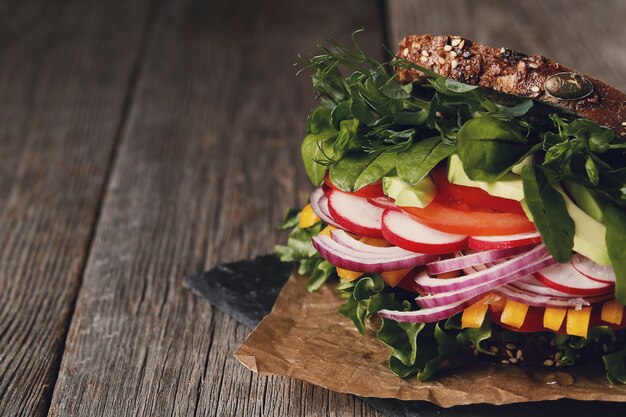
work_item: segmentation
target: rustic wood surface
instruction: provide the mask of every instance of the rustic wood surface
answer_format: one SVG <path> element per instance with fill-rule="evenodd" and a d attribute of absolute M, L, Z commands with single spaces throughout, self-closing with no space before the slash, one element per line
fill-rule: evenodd
<path fill-rule="evenodd" d="M 0 1 L 0 347 L 0 416 L 306 415 L 371 416 L 380 415 L 357 399 L 283 377 L 257 377 L 235 362 L 231 354 L 248 331 L 181 288 L 185 275 L 218 263 L 268 252 L 283 237 L 275 231 L 286 207 L 302 204 L 310 188 L 298 159 L 305 117 L 314 102 L 308 78 L 296 78 L 292 64 L 326 36 L 347 40 L 350 31 L 363 25 L 368 29 L 361 39 L 371 53 L 381 57 L 384 37 L 392 48 L 405 33 L 456 33 L 490 44 L 544 54 L 626 89 L 625 1 L 539 0 L 511 1 L 483 0 L 293 1 L 254 2 L 225 0 L 58 1 L 29 0 L 20 2 Z"/>

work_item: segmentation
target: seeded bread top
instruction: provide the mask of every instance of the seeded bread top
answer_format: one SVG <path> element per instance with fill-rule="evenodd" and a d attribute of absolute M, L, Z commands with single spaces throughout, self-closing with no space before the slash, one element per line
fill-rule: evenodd
<path fill-rule="evenodd" d="M 589 119 L 614 130 L 618 136 L 626 139 L 626 94 L 617 89 L 587 75 L 580 73 L 540 55 L 529 56 L 509 49 L 489 47 L 458 36 L 425 34 L 405 37 L 399 44 L 398 56 L 441 75 L 471 85 L 476 85 L 502 93 L 529 98 L 560 107 L 578 116 Z M 414 69 L 398 68 L 397 78 L 402 82 L 419 82 L 425 80 L 425 75 Z"/>

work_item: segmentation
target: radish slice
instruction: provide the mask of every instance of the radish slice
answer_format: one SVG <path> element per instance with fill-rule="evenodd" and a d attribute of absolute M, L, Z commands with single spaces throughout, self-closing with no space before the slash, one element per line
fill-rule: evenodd
<path fill-rule="evenodd" d="M 511 287 L 507 285 L 493 290 L 494 293 L 507 298 L 527 305 L 536 307 L 565 308 L 572 308 L 579 309 L 586 306 L 612 298 L 612 294 L 596 297 L 584 299 L 579 297 L 574 296 L 566 299 L 560 298 L 554 298 L 525 292 Z"/>
<path fill-rule="evenodd" d="M 368 198 L 369 203 L 381 208 L 393 210 L 400 211 L 399 207 L 395 205 L 394 200 L 393 200 L 388 197 L 383 197 Z"/>
<path fill-rule="evenodd" d="M 612 284 L 599 282 L 589 278 L 577 271 L 570 262 L 563 264 L 558 264 L 542 270 L 534 274 L 537 279 L 545 285 L 563 292 L 576 295 L 596 295 L 606 293 L 608 289 L 612 287 Z"/>
<path fill-rule="evenodd" d="M 475 298 L 524 276 L 553 264 L 556 262 L 550 255 L 539 260 L 532 262 L 521 261 L 522 266 L 517 270 L 508 274 L 503 275 L 499 274 L 480 284 L 470 287 L 466 287 L 456 290 L 418 297 L 416 301 L 420 306 L 430 308 Z M 474 275 L 481 274 L 487 276 L 495 267 L 477 273 Z M 424 275 L 416 277 L 416 282 L 419 287 L 419 281 L 424 279 Z M 456 279 L 447 279 L 439 281 L 452 281 Z M 428 280 L 433 278 L 426 277 Z"/>
<path fill-rule="evenodd" d="M 325 235 L 319 235 L 312 238 L 313 245 L 323 258 L 327 260 L 335 266 L 353 271 L 358 271 L 368 273 L 377 272 L 392 271 L 401 269 L 412 268 L 433 260 L 433 256 L 421 254 L 411 254 L 410 256 L 396 257 L 385 256 L 378 254 L 359 252 L 341 245 Z"/>
<path fill-rule="evenodd" d="M 603 283 L 614 284 L 616 281 L 616 276 L 612 266 L 603 266 L 596 263 L 590 259 L 579 254 L 574 254 L 571 260 L 573 267 L 580 273 L 593 280 Z"/>
<path fill-rule="evenodd" d="M 421 276 L 416 282 L 426 293 L 437 293 L 441 292 L 459 290 L 481 284 L 483 284 L 523 269 L 525 265 L 532 263 L 548 256 L 549 254 L 545 245 L 540 245 L 527 252 L 502 263 L 494 266 L 483 271 L 477 272 L 457 278 L 445 279 L 438 279 L 427 276 Z M 526 274 L 517 277 L 526 276 Z"/>
<path fill-rule="evenodd" d="M 438 321 L 452 316 L 462 311 L 467 306 L 471 304 L 475 299 L 458 302 L 446 305 L 439 306 L 432 308 L 427 308 L 416 311 L 398 311 L 382 309 L 377 313 L 380 317 L 400 322 L 409 322 L 428 323 Z"/>
<path fill-rule="evenodd" d="M 408 215 L 398 211 L 386 210 L 383 215 L 382 222 L 382 231 L 383 237 L 391 243 L 407 250 L 415 252 L 433 254 L 443 254 L 457 251 L 466 247 L 467 236 L 451 234 L 443 232 L 433 229 L 418 222 Z"/>
<path fill-rule="evenodd" d="M 311 193 L 309 198 L 311 206 L 316 215 L 324 222 L 333 226 L 341 228 L 341 227 L 332 217 L 328 209 L 328 201 L 322 189 L 323 188 L 317 188 Z"/>
<path fill-rule="evenodd" d="M 456 256 L 456 257 L 433 262 L 426 265 L 429 273 L 433 275 L 459 270 L 465 269 L 469 267 L 503 259 L 528 251 L 528 248 L 524 247 L 518 247 L 514 248 L 502 249 L 488 251 L 478 252 L 463 256 Z"/>
<path fill-rule="evenodd" d="M 341 245 L 359 252 L 384 255 L 385 256 L 395 256 L 399 257 L 404 256 L 411 256 L 416 254 L 414 253 L 395 246 L 387 247 L 379 247 L 366 244 L 350 236 L 343 230 L 338 229 L 331 231 L 331 235 L 332 239 Z"/>
<path fill-rule="evenodd" d="M 369 203 L 366 198 L 355 196 L 332 189 L 328 195 L 328 205 L 331 216 L 345 229 L 362 236 L 377 238 L 382 238 L 381 225 L 381 221 L 384 210 Z"/>
<path fill-rule="evenodd" d="M 527 276 L 519 279 L 509 284 L 510 286 L 514 287 L 519 290 L 538 295 L 553 297 L 572 297 L 572 295 L 546 286 L 540 282 L 532 275 Z"/>
<path fill-rule="evenodd" d="M 481 250 L 502 249 L 529 245 L 541 243 L 541 235 L 537 232 L 532 232 L 528 233 L 524 233 L 515 235 L 491 236 L 473 236 L 469 238 L 468 244 L 471 249 Z"/>

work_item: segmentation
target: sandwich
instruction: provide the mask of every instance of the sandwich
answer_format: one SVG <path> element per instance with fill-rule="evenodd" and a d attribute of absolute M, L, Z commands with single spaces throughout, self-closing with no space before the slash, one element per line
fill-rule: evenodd
<path fill-rule="evenodd" d="M 503 366 L 565 367 L 583 363 L 605 368 L 610 383 L 626 383 L 626 105 L 626 93 L 540 55 L 527 55 L 504 48 L 492 48 L 458 36 L 417 35 L 404 38 L 392 60 L 382 63 L 370 57 L 356 44 L 348 46 L 331 41 L 320 47 L 320 53 L 308 59 L 301 70 L 310 70 L 319 102 L 309 115 L 301 151 L 305 170 L 315 188 L 303 209 L 288 211 L 283 228 L 290 231 L 287 245 L 276 248 L 283 261 L 298 261 L 298 274 L 309 276 L 306 289 L 314 291 L 332 279 L 338 279 L 336 294 L 346 300 L 339 312 L 353 321 L 359 332 L 372 331 L 389 350 L 389 368 L 400 377 L 416 376 L 421 382 L 433 378 L 443 368 L 462 365 L 467 354 Z"/>

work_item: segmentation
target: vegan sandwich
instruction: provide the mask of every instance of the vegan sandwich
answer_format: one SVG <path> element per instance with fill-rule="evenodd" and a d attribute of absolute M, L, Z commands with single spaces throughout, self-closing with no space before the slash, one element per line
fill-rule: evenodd
<path fill-rule="evenodd" d="M 298 273 L 310 276 L 306 287 L 313 292 L 331 277 L 338 277 L 337 294 L 346 300 L 339 312 L 351 319 L 362 334 L 371 326 L 382 343 L 390 347 L 389 366 L 396 375 L 427 380 L 455 357 L 471 354 L 508 366 L 523 365 L 565 367 L 584 361 L 604 366 L 611 383 L 626 383 L 626 146 L 626 94 L 598 80 L 539 55 L 528 56 L 505 48 L 492 48 L 455 35 L 420 35 L 403 38 L 394 59 L 383 64 L 367 56 L 356 43 L 350 47 L 330 42 L 306 62 L 320 103 L 310 113 L 301 152 L 306 173 L 315 187 L 305 208 L 289 211 L 284 227 L 291 230 L 287 245 L 276 247 L 283 260 L 299 262 Z"/>

